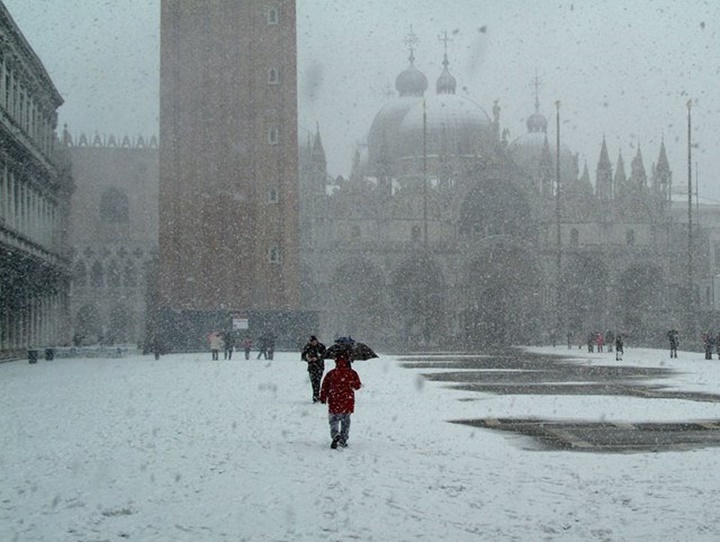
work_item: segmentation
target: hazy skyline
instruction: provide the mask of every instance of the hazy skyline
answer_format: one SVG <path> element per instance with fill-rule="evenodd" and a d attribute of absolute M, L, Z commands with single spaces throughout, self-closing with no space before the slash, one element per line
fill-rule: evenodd
<path fill-rule="evenodd" d="M 614 167 L 621 151 L 627 174 L 639 144 L 649 176 L 664 137 L 676 188 L 687 186 L 687 100 L 693 100 L 693 167 L 699 174 L 701 195 L 720 200 L 720 96 L 717 91 L 720 74 L 720 6 L 711 1 L 617 1 L 455 0 L 443 3 L 427 0 L 382 1 L 301 0 L 297 1 L 299 122 L 302 131 L 314 132 L 316 123 L 320 126 L 331 175 L 348 175 L 355 144 L 364 139 L 375 115 L 394 88 L 395 76 L 409 64 L 404 40 L 411 28 L 419 41 L 415 49 L 416 65 L 427 76 L 431 93 L 442 68 L 443 44 L 438 38 L 445 30 L 452 40 L 447 44 L 451 71 L 458 81 L 458 93 L 471 98 L 490 114 L 494 100 L 500 100 L 502 128 L 509 128 L 511 141 L 526 132 L 525 118 L 534 111 L 533 77 L 537 74 L 543 82 L 539 90 L 540 110 L 549 120 L 549 139 L 555 140 L 555 100 L 561 101 L 561 140 L 579 156 L 581 171 L 586 161 L 593 181 L 602 140 L 605 136 Z M 66 122 L 72 135 L 158 135 L 159 89 L 159 0 L 124 0 L 101 2 L 90 0 L 5 0 L 5 5 L 50 74 L 66 103 L 60 109 L 60 130 Z"/>

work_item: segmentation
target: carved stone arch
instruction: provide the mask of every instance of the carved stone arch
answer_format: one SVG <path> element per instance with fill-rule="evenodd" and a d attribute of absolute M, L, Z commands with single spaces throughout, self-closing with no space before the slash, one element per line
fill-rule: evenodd
<path fill-rule="evenodd" d="M 93 264 L 91 269 L 90 276 L 90 285 L 96 288 L 100 288 L 105 286 L 105 276 L 103 264 L 97 259 Z"/>
<path fill-rule="evenodd" d="M 352 335 L 360 340 L 374 344 L 382 343 L 386 333 L 388 312 L 384 274 L 381 268 L 372 262 L 357 257 L 345 260 L 337 266 L 331 276 L 329 286 L 330 293 L 329 300 L 330 305 L 329 310 L 332 320 L 332 328 L 328 330 L 331 334 L 344 335 Z"/>
<path fill-rule="evenodd" d="M 109 187 L 101 194 L 100 201 L 100 216 L 101 222 L 116 224 L 129 222 L 129 199 L 124 191 L 116 187 Z"/>
<path fill-rule="evenodd" d="M 99 309 L 94 305 L 84 305 L 77 312 L 75 318 L 74 334 L 80 342 L 86 343 L 94 343 L 99 341 L 102 335 L 103 326 Z"/>
<path fill-rule="evenodd" d="M 604 261 L 599 255 L 589 254 L 574 254 L 565 257 L 561 282 L 562 319 L 566 324 L 567 331 L 583 340 L 589 333 L 608 329 L 613 323 L 614 317 L 610 312 L 611 295 L 608 269 Z"/>
<path fill-rule="evenodd" d="M 105 340 L 107 344 L 127 343 L 132 342 L 134 338 L 135 316 L 130 308 L 123 304 L 118 304 L 111 307 Z"/>
<path fill-rule="evenodd" d="M 108 287 L 120 287 L 122 282 L 122 276 L 120 268 L 117 261 L 115 259 L 111 259 L 107 264 L 107 277 L 106 281 Z"/>
<path fill-rule="evenodd" d="M 472 169 L 468 178 L 474 179 L 466 192 L 459 192 L 463 202 L 459 205 L 458 229 L 461 235 L 466 238 L 482 238 L 486 236 L 505 235 L 528 242 L 536 236 L 536 229 L 533 225 L 531 207 L 526 196 L 520 188 L 521 184 L 519 174 L 508 164 L 506 168 L 495 165 L 482 164 Z"/>
<path fill-rule="evenodd" d="M 396 324 L 400 338 L 411 345 L 429 344 L 439 342 L 447 336 L 447 320 L 446 279 L 439 264 L 431 253 L 419 252 L 402 261 L 393 272 L 390 289 L 392 299 L 393 319 Z"/>
<path fill-rule="evenodd" d="M 138 271 L 136 265 L 133 260 L 128 258 L 125 262 L 123 272 L 123 285 L 126 287 L 136 287 L 138 284 Z"/>
<path fill-rule="evenodd" d="M 86 264 L 83 260 L 77 260 L 74 267 L 73 278 L 74 283 L 75 287 L 83 287 L 87 286 L 88 278 L 88 272 Z"/>
<path fill-rule="evenodd" d="M 458 305 L 460 338 L 467 346 L 480 347 L 489 345 L 528 344 L 536 343 L 542 334 L 547 332 L 547 318 L 543 319 L 543 272 L 530 246 L 507 237 L 489 238 L 468 257 L 458 290 L 463 293 L 456 301 Z"/>
<path fill-rule="evenodd" d="M 649 263 L 638 262 L 629 266 L 620 274 L 617 287 L 619 320 L 624 332 L 631 334 L 635 342 L 650 341 L 662 334 L 665 322 L 657 322 L 657 315 L 667 310 L 664 295 L 665 290 L 663 270 L 659 266 Z"/>

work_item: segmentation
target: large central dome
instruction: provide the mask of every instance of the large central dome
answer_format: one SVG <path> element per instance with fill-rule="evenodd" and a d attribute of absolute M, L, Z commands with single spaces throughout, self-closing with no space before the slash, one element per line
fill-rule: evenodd
<path fill-rule="evenodd" d="M 399 157 L 422 156 L 425 150 L 429 156 L 447 154 L 459 156 L 480 155 L 492 140 L 494 132 L 492 121 L 482 108 L 470 99 L 452 94 L 441 94 L 429 97 L 413 106 L 404 117 L 399 128 Z"/>
<path fill-rule="evenodd" d="M 496 128 L 487 113 L 476 103 L 468 98 L 455 95 L 456 81 L 448 69 L 449 62 L 446 54 L 443 63 L 443 71 L 436 83 L 436 95 L 425 97 L 424 93 L 428 86 L 426 77 L 414 65 L 414 58 L 411 53 L 409 67 L 399 74 L 395 81 L 399 96 L 388 102 L 376 115 L 368 135 L 368 158 L 371 174 L 378 174 L 382 171 L 390 171 L 397 160 L 413 157 L 449 155 L 458 156 L 480 156 L 486 153 L 496 139 Z"/>

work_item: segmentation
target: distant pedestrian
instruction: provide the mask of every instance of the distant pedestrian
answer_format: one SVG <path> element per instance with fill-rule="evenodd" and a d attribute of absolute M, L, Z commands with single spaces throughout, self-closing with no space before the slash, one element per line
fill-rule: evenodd
<path fill-rule="evenodd" d="M 605 334 L 605 341 L 608 346 L 608 352 L 611 353 L 613 352 L 613 345 L 615 341 L 615 337 L 612 331 L 608 330 Z"/>
<path fill-rule="evenodd" d="M 266 359 L 268 359 L 267 347 L 267 336 L 264 332 L 258 339 L 258 354 L 256 359 L 260 359 L 262 355 Z"/>
<path fill-rule="evenodd" d="M 267 359 L 273 360 L 274 355 L 275 347 L 276 336 L 272 333 L 267 336 L 266 349 L 266 355 Z"/>
<path fill-rule="evenodd" d="M 616 360 L 622 360 L 622 357 L 624 353 L 624 344 L 622 338 L 622 337 L 619 333 L 615 338 L 615 344 Z"/>
<path fill-rule="evenodd" d="M 249 360 L 253 344 L 252 338 L 248 335 L 243 341 L 243 347 L 246 361 L 247 360 Z"/>
<path fill-rule="evenodd" d="M 324 361 L 323 357 L 326 349 L 324 345 L 319 341 L 315 335 L 312 335 L 302 351 L 301 355 L 301 359 L 307 363 L 307 369 L 311 383 L 313 404 L 320 400 L 320 387 L 324 371 Z"/>
<path fill-rule="evenodd" d="M 351 419 L 351 415 L 354 411 L 355 398 L 353 393 L 361 388 L 361 382 L 358 373 L 351 368 L 348 360 L 342 353 L 335 358 L 336 367 L 327 373 L 323 380 L 320 393 L 320 400 L 324 405 L 327 401 L 328 406 L 331 443 L 331 448 L 346 447 L 348 442 Z"/>
<path fill-rule="evenodd" d="M 228 360 L 232 360 L 232 354 L 234 350 L 235 342 L 235 335 L 233 331 L 229 331 L 224 334 L 224 359 Z"/>
<path fill-rule="evenodd" d="M 150 344 L 150 351 L 154 354 L 154 358 L 157 360 L 159 359 L 163 351 L 162 341 L 156 333 L 151 339 Z"/>
<path fill-rule="evenodd" d="M 594 351 L 595 335 L 594 333 L 590 333 L 587 338 L 587 344 L 588 352 L 591 353 Z"/>
<path fill-rule="evenodd" d="M 673 328 L 667 334 L 668 339 L 670 344 L 670 358 L 677 358 L 677 349 L 679 345 L 679 334 L 677 330 Z"/>
<path fill-rule="evenodd" d="M 597 346 L 597 351 L 598 353 L 602 353 L 605 342 L 605 338 L 603 333 L 601 332 L 596 332 L 596 336 L 595 338 Z"/>
<path fill-rule="evenodd" d="M 702 334 L 703 346 L 704 344 L 705 358 L 707 360 L 711 360 L 712 356 L 715 339 L 713 334 L 709 331 Z"/>
<path fill-rule="evenodd" d="M 219 352 L 224 349 L 224 341 L 220 332 L 214 332 L 209 335 L 209 340 L 210 348 L 212 356 L 212 360 L 219 360 Z"/>

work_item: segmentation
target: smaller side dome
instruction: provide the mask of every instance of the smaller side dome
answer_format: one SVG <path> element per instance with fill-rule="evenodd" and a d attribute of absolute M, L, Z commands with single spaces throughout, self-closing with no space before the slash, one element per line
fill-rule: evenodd
<path fill-rule="evenodd" d="M 437 94 L 455 94 L 457 85 L 455 77 L 450 73 L 448 68 L 449 62 L 446 54 L 445 53 L 443 63 L 444 68 L 436 83 L 436 90 Z"/>
<path fill-rule="evenodd" d="M 529 132 L 539 132 L 546 133 L 548 126 L 548 122 L 544 115 L 536 112 L 528 117 L 526 124 Z"/>
<path fill-rule="evenodd" d="M 422 96 L 428 87 L 427 77 L 414 66 L 414 57 L 410 56 L 410 65 L 402 72 L 397 77 L 395 83 L 395 87 L 400 96 Z"/>

